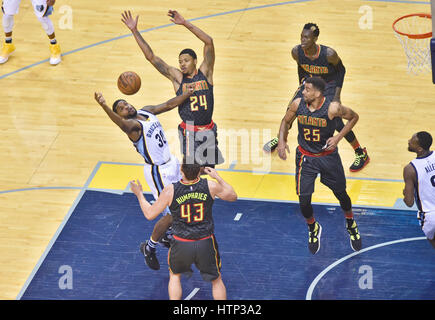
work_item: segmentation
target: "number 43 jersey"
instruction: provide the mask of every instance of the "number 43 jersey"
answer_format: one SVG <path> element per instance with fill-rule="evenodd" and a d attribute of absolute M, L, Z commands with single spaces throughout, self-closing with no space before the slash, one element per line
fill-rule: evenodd
<path fill-rule="evenodd" d="M 298 125 L 298 144 L 305 150 L 315 154 L 322 152 L 322 148 L 330 137 L 332 137 L 336 128 L 336 124 L 335 119 L 331 120 L 329 119 L 328 114 L 329 106 L 331 102 L 330 98 L 325 97 L 323 102 L 320 107 L 312 112 L 309 110 L 307 105 L 303 98 L 301 100 L 296 113 Z"/>
<path fill-rule="evenodd" d="M 132 141 L 138 153 L 141 154 L 147 164 L 154 165 L 163 165 L 171 159 L 170 149 L 161 124 L 155 115 L 143 110 L 138 110 L 138 115 L 142 115 L 147 120 L 136 119 L 140 124 L 142 128 L 142 132 L 140 138 L 136 141 Z"/>
<path fill-rule="evenodd" d="M 207 179 L 198 178 L 198 179 L 189 183 L 185 183 L 181 180 L 178 182 L 173 184 L 174 188 L 173 200 L 169 207 L 173 220 L 172 227 L 174 235 L 184 239 L 197 240 L 210 236 L 214 233 L 214 223 L 212 213 L 212 208 L 214 201 L 210 193 Z"/>

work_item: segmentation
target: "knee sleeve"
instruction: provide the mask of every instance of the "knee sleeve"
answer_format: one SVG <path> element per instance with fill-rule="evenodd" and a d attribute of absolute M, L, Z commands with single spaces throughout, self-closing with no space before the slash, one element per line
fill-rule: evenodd
<path fill-rule="evenodd" d="M 54 33 L 54 27 L 52 22 L 50 18 L 46 16 L 42 17 L 38 17 L 38 19 L 41 23 L 43 28 L 47 35 L 50 35 Z"/>
<path fill-rule="evenodd" d="M 341 191 L 343 192 L 334 192 L 334 194 L 339 201 L 340 203 L 341 208 L 346 212 L 347 211 L 351 211 L 352 207 L 352 205 L 351 200 L 346 191 Z"/>
<path fill-rule="evenodd" d="M 3 27 L 5 33 L 9 33 L 12 32 L 14 24 L 14 17 L 15 16 L 11 15 L 4 14 L 2 19 L 2 23 Z"/>
<path fill-rule="evenodd" d="M 308 219 L 312 217 L 313 217 L 313 209 L 311 203 L 311 195 L 307 196 L 299 196 L 299 201 L 300 209 L 304 218 Z"/>

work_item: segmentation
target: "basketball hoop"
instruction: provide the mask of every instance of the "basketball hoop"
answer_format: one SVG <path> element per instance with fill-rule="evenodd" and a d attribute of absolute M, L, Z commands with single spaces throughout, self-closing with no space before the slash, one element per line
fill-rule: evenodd
<path fill-rule="evenodd" d="M 430 14 L 420 13 L 416 13 L 403 16 L 395 20 L 393 24 L 393 29 L 403 48 L 407 57 L 408 63 L 408 72 L 415 74 L 431 71 L 431 66 L 430 39 L 432 36 L 432 20 Z"/>

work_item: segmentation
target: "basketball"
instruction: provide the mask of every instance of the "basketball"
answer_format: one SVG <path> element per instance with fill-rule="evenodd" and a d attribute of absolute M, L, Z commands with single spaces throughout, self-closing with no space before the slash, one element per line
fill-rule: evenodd
<path fill-rule="evenodd" d="M 141 85 L 141 80 L 139 76 L 134 72 L 130 71 L 126 71 L 121 74 L 118 78 L 117 84 L 120 91 L 125 94 L 128 95 L 132 95 L 136 93 L 140 89 Z"/>

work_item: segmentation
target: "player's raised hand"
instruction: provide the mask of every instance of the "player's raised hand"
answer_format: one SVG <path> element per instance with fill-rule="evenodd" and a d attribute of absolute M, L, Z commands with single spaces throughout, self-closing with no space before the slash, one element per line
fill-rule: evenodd
<path fill-rule="evenodd" d="M 185 23 L 185 19 L 175 10 L 169 10 L 167 15 L 171 17 L 170 21 L 171 21 L 176 24 L 183 24 Z"/>
<path fill-rule="evenodd" d="M 46 2 L 47 6 L 53 6 L 55 4 L 55 0 L 47 0 Z"/>
<path fill-rule="evenodd" d="M 101 107 L 102 106 L 106 105 L 106 103 L 105 99 L 102 94 L 103 93 L 95 92 L 94 95 L 95 100 L 99 103 Z"/>
<path fill-rule="evenodd" d="M 217 172 L 214 168 L 208 167 L 204 167 L 203 171 L 205 171 L 203 172 L 207 174 L 212 178 L 217 179 L 219 176 Z"/>
<path fill-rule="evenodd" d="M 139 194 L 143 193 L 143 189 L 141 184 L 139 180 L 136 180 L 136 183 L 133 179 L 131 182 L 130 180 L 130 187 L 132 191 L 135 195 L 139 195 Z"/>
<path fill-rule="evenodd" d="M 122 13 L 122 17 L 121 21 L 132 31 L 137 30 L 137 28 L 139 16 L 135 16 L 137 17 L 134 19 L 130 11 L 124 11 L 124 13 Z"/>

